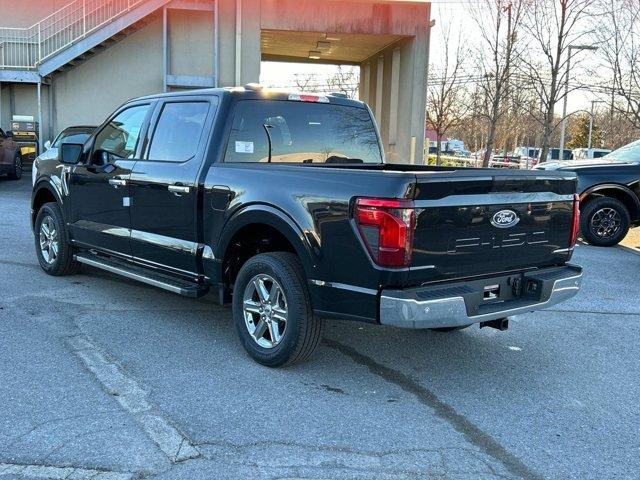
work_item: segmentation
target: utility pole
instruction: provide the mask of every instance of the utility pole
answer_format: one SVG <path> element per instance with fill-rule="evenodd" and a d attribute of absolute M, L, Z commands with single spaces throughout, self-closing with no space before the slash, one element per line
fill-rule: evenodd
<path fill-rule="evenodd" d="M 592 149 L 592 136 L 594 120 L 594 105 L 597 103 L 603 103 L 603 101 L 599 100 L 592 100 L 591 102 L 590 119 L 589 127 L 588 142 L 588 149 Z"/>
<path fill-rule="evenodd" d="M 560 139 L 560 144 L 559 159 L 564 160 L 565 134 L 566 129 L 567 107 L 568 97 L 569 91 L 570 69 L 572 50 L 589 50 L 594 51 L 599 48 L 595 46 L 583 45 L 569 45 L 568 50 L 567 66 L 565 86 L 565 91 L 563 101 L 563 108 L 561 124 Z"/>

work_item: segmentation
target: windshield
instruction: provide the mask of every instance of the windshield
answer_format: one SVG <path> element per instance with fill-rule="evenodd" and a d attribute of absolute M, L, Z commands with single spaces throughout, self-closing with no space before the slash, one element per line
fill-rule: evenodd
<path fill-rule="evenodd" d="M 255 100 L 243 100 L 237 104 L 231 133 L 225 157 L 225 162 L 256 162 L 317 163 L 383 163 L 375 126 L 367 109 L 349 106 L 321 103 L 312 103 L 289 101 Z"/>
<path fill-rule="evenodd" d="M 606 155 L 602 158 L 612 161 L 625 162 L 640 162 L 640 140 L 637 140 L 618 149 Z"/>
<path fill-rule="evenodd" d="M 91 134 L 86 132 L 70 131 L 62 131 L 55 140 L 52 146 L 54 148 L 59 148 L 62 143 L 77 143 L 84 144 Z"/>

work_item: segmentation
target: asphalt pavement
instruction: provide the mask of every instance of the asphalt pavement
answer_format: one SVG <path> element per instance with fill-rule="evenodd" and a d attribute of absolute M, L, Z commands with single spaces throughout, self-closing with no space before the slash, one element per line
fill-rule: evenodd
<path fill-rule="evenodd" d="M 29 221 L 30 183 L 26 177 L 18 183 L 0 179 L 0 479 L 143 479 L 401 479 L 424 478 L 451 479 L 638 479 L 640 468 L 640 349 L 639 254 L 629 249 L 578 246 L 573 261 L 585 267 L 584 289 L 575 299 L 548 310 L 512 318 L 508 332 L 477 328 L 445 334 L 336 321 L 328 322 L 325 338 L 315 357 L 305 363 L 273 371 L 249 360 L 235 336 L 229 308 L 217 306 L 214 294 L 191 300 L 87 267 L 73 277 L 49 277 L 38 268 Z"/>

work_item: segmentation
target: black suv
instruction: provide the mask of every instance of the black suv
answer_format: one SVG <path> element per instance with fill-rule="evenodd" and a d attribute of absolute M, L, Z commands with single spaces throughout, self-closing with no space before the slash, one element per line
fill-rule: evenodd
<path fill-rule="evenodd" d="M 640 139 L 620 148 L 598 159 L 557 162 L 547 162 L 537 165 L 536 170 L 575 172 L 578 178 L 578 190 L 581 202 L 581 233 L 584 240 L 596 246 L 613 246 L 619 243 L 627 234 L 630 227 L 640 226 Z"/>

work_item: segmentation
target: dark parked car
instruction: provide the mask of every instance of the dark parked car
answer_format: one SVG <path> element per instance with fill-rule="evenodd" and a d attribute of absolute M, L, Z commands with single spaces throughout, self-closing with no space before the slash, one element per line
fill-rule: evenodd
<path fill-rule="evenodd" d="M 21 178 L 23 169 L 22 160 L 17 142 L 15 141 L 11 132 L 6 133 L 0 128 L 0 175 L 8 175 L 9 178 L 16 180 Z"/>
<path fill-rule="evenodd" d="M 583 239 L 594 245 L 603 246 L 612 246 L 618 244 L 627 234 L 630 227 L 640 225 L 640 139 L 597 159 L 542 163 L 535 168 L 539 170 L 576 173 L 578 177 L 578 190 L 581 201 L 581 231 Z"/>
<path fill-rule="evenodd" d="M 363 103 L 332 95 L 289 94 L 248 87 L 155 95 L 133 100 L 121 107 L 83 144 L 61 144 L 60 163 L 39 166 L 32 198 L 32 220 L 38 261 L 45 272 L 56 276 L 76 272 L 83 263 L 187 296 L 200 296 L 215 288 L 221 303 L 232 302 L 234 323 L 244 348 L 256 361 L 273 367 L 308 358 L 320 341 L 324 318 L 341 318 L 408 328 L 459 329 L 476 323 L 505 330 L 508 316 L 547 307 L 573 296 L 580 289 L 582 268 L 569 264 L 577 233 L 578 204 L 574 174 L 385 164 L 379 135 L 369 108 Z"/>

